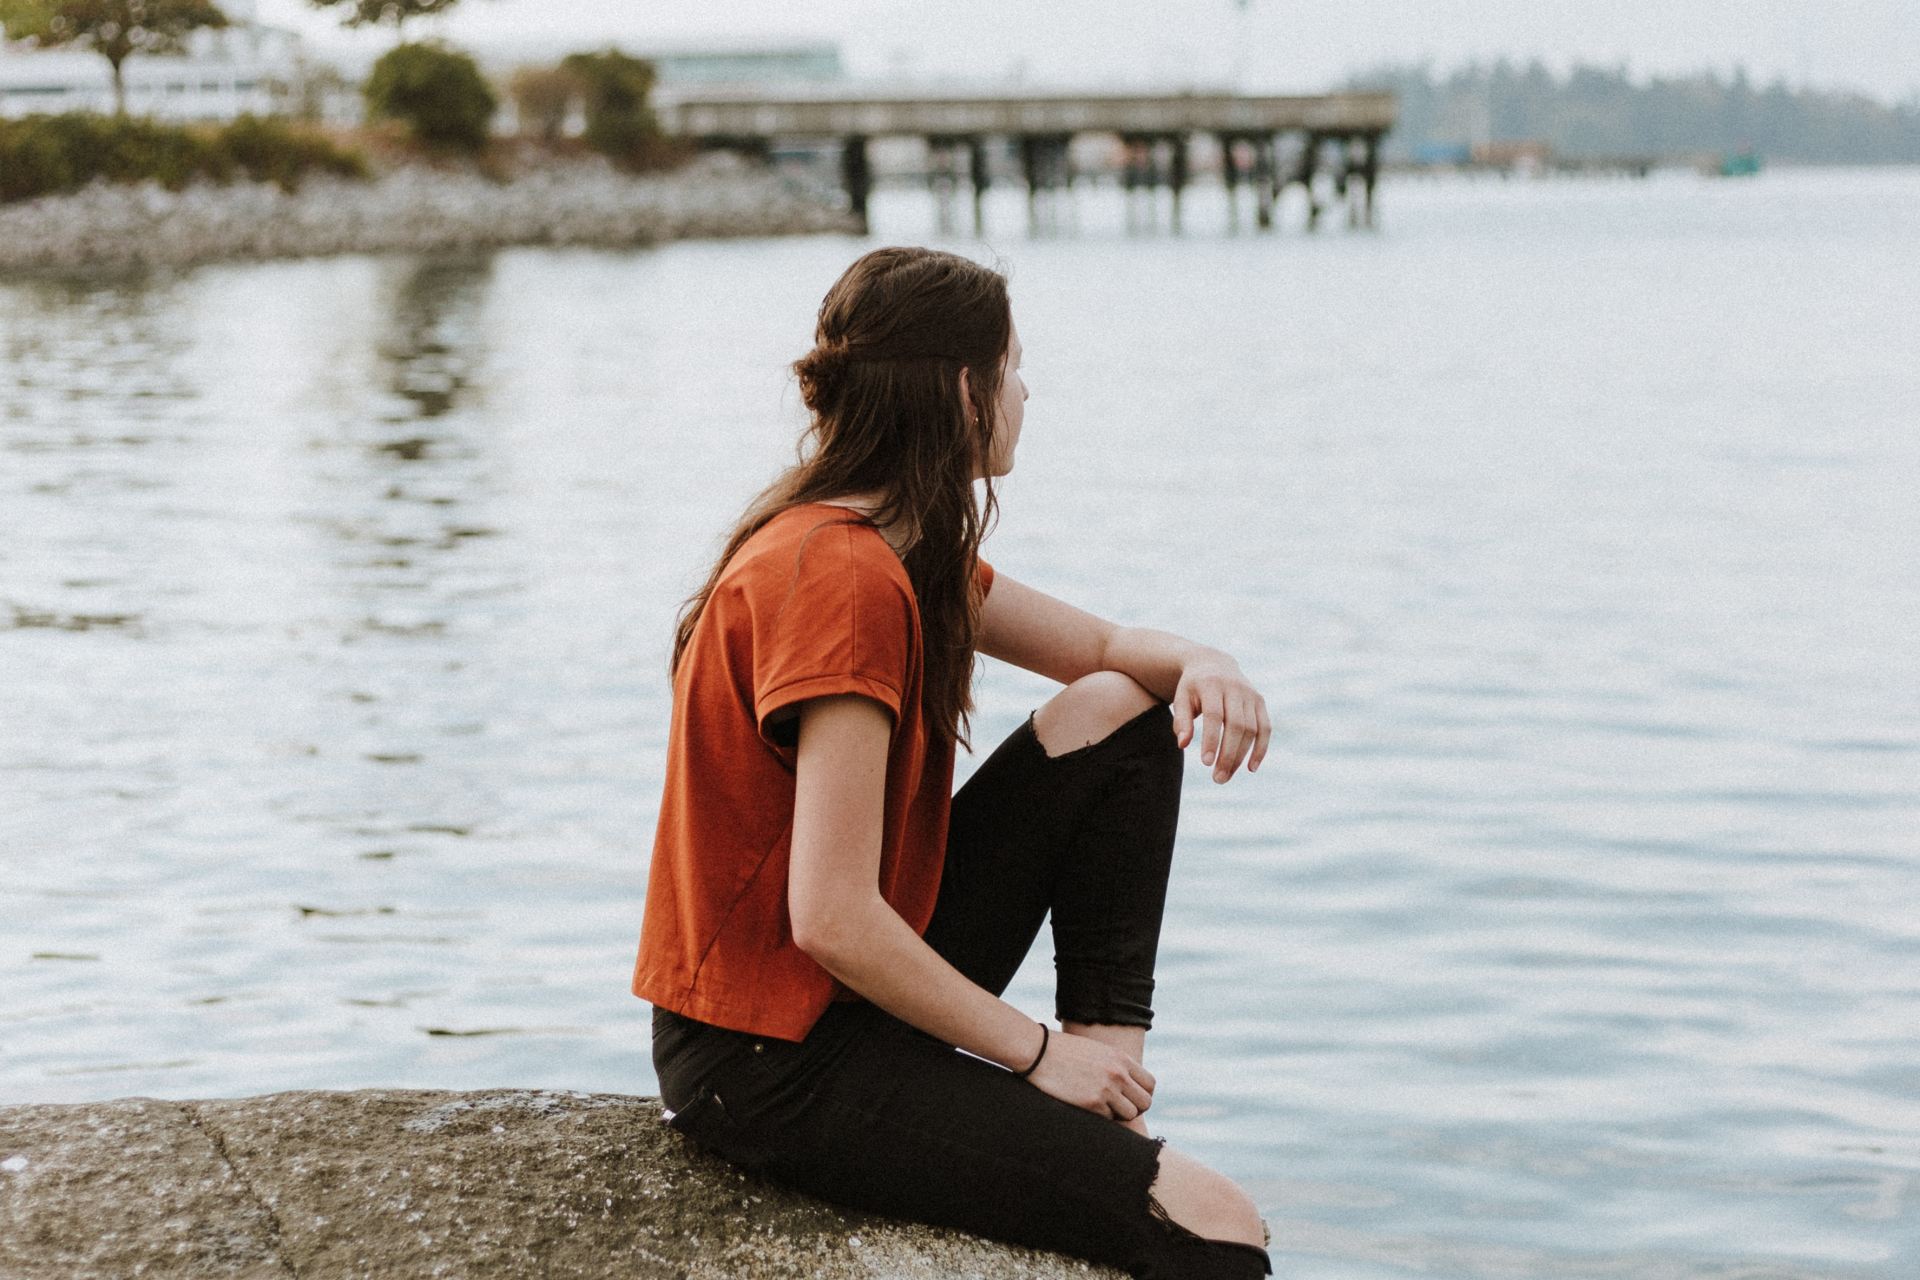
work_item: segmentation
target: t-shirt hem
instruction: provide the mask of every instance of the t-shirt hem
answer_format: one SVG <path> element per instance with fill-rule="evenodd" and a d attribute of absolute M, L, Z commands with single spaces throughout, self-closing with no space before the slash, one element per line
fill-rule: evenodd
<path fill-rule="evenodd" d="M 763 1012 L 753 1015 L 742 1014 L 737 1004 L 674 984 L 661 985 L 653 981 L 650 974 L 635 978 L 632 994 L 652 1005 L 712 1025 L 753 1035 L 761 1035 L 793 1042 L 803 1041 L 819 1017 L 832 1001 L 832 990 L 810 995 L 804 1004 L 774 1014 Z"/>
<path fill-rule="evenodd" d="M 755 712 L 758 730 L 764 739 L 769 734 L 768 717 L 782 708 L 810 698 L 848 693 L 860 694 L 882 703 L 897 725 L 901 708 L 901 695 L 893 685 L 883 680 L 857 673 L 835 673 L 799 678 L 761 693 L 756 702 Z"/>

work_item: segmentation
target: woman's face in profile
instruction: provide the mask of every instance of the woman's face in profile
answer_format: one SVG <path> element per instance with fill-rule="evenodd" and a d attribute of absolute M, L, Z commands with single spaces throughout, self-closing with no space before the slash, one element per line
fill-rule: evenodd
<path fill-rule="evenodd" d="M 990 471 L 995 477 L 1010 473 L 1021 431 L 1027 390 L 1020 369 L 1023 352 L 1017 328 L 1010 323 L 1010 335 L 1008 351 L 1003 361 L 1000 392 L 995 411 L 996 424 L 990 451 Z"/>

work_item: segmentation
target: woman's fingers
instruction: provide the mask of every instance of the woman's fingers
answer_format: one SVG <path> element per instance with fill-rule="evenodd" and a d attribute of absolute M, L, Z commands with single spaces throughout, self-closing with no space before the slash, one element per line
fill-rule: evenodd
<path fill-rule="evenodd" d="M 1256 696 L 1257 730 L 1255 746 L 1248 765 L 1249 771 L 1256 771 L 1266 757 L 1271 734 L 1271 724 L 1263 698 Z"/>
<path fill-rule="evenodd" d="M 1171 703 L 1174 727 L 1177 745 L 1184 749 L 1191 740 L 1192 714 L 1190 705 L 1191 695 L 1191 687 L 1183 677 L 1178 685 Z"/>
<path fill-rule="evenodd" d="M 1176 742 L 1183 749 L 1193 741 L 1196 719 L 1201 719 L 1201 763 L 1211 768 L 1215 782 L 1225 782 L 1244 764 L 1252 772 L 1264 761 L 1270 741 L 1272 728 L 1263 697 L 1243 680 L 1228 680 L 1209 673 L 1190 680 L 1183 676 L 1170 703 Z"/>
<path fill-rule="evenodd" d="M 1234 700 L 1227 714 L 1227 745 L 1221 754 L 1221 763 L 1228 767 L 1220 781 L 1227 781 L 1246 759 L 1246 753 L 1254 743 L 1254 708 L 1243 698 Z"/>
<path fill-rule="evenodd" d="M 1271 735 L 1271 725 L 1263 698 L 1232 663 L 1197 666 L 1181 674 L 1170 703 L 1177 745 L 1183 749 L 1192 743 L 1196 728 L 1201 729 L 1201 763 L 1211 769 L 1215 782 L 1226 782 L 1244 763 L 1251 772 L 1264 761 Z M 1205 723 L 1196 727 L 1196 719 Z"/>
<path fill-rule="evenodd" d="M 1215 782 L 1225 782 L 1244 762 L 1251 772 L 1264 760 L 1271 734 L 1271 724 L 1263 699 L 1258 693 L 1248 690 L 1220 696 L 1217 735 L 1220 742 L 1213 758 Z M 1209 729 L 1209 738 L 1215 736 L 1215 729 Z"/>
<path fill-rule="evenodd" d="M 1131 1122 L 1151 1106 L 1155 1077 L 1126 1052 L 1093 1037 L 1060 1033 L 1050 1042 L 1059 1047 L 1043 1056 L 1029 1082 L 1049 1095 L 1103 1117 Z"/>
<path fill-rule="evenodd" d="M 1114 1083 L 1113 1092 L 1118 1095 L 1110 1100 L 1110 1108 L 1115 1118 L 1122 1120 L 1132 1120 L 1150 1108 L 1155 1084 L 1154 1077 L 1137 1060 L 1123 1056 L 1124 1069 Z"/>
<path fill-rule="evenodd" d="M 1245 753 L 1250 737 L 1251 714 L 1243 697 L 1235 696 L 1227 701 L 1228 712 L 1223 727 L 1223 738 L 1216 778 L 1223 782 L 1237 769 Z"/>
<path fill-rule="evenodd" d="M 1250 703 L 1244 694 L 1236 692 L 1231 698 L 1223 698 L 1222 733 L 1221 747 L 1216 758 L 1215 781 L 1222 782 L 1228 780 L 1241 764 L 1253 739 L 1255 719 Z"/>
<path fill-rule="evenodd" d="M 1203 739 L 1202 764 L 1215 765 L 1222 732 L 1224 713 L 1224 698 L 1218 688 L 1203 691 L 1201 701 L 1202 713 L 1206 721 Z"/>

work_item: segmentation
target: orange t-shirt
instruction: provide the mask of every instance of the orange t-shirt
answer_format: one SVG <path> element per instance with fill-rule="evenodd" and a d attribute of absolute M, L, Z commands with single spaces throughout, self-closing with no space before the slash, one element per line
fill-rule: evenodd
<path fill-rule="evenodd" d="M 773 714 L 807 698 L 858 693 L 883 703 L 895 719 L 887 763 L 879 887 L 882 896 L 917 933 L 923 933 L 933 913 L 945 855 L 954 762 L 954 744 L 929 733 L 922 714 L 922 642 L 919 610 L 905 566 L 879 532 L 839 506 L 809 503 L 780 513 L 743 543 L 727 564 L 702 610 L 676 673 L 665 776 L 632 992 L 653 1004 L 724 1028 L 800 1041 L 831 1001 L 859 998 L 795 945 L 786 906 L 795 790 L 797 719 Z M 992 568 L 978 561 L 982 592 L 991 587 Z"/>

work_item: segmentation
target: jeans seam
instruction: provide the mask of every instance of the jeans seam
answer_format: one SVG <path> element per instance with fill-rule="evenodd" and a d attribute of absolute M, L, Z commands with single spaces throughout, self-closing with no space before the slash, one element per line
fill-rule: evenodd
<path fill-rule="evenodd" d="M 1116 960 L 1105 960 L 1087 966 L 1075 954 L 1067 968 L 1078 974 L 1095 969 L 1146 984 L 1146 992 L 1140 1001 L 1146 1012 L 1112 1024 L 1151 1028 L 1153 1019 L 1152 998 L 1156 986 L 1155 975 L 1151 966 L 1144 972 Z M 1149 764 L 1141 758 L 1119 761 L 1086 795 L 1084 814 L 1099 813 L 1104 798 L 1117 788 L 1139 786 Z M 1098 901 L 1101 931 L 1112 931 L 1118 904 L 1110 886 Z M 1087 818 L 1082 814 L 1069 838 L 1069 853 L 1084 840 L 1091 838 Z M 1056 915 L 1053 925 L 1055 948 L 1054 967 L 1057 975 L 1061 972 L 1062 942 L 1060 921 Z M 1063 989 L 1056 975 L 1056 1015 L 1065 1021 L 1068 1011 L 1058 1001 Z M 1106 1012 L 1113 1013 L 1115 983 L 1107 983 Z"/>

